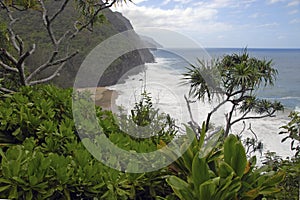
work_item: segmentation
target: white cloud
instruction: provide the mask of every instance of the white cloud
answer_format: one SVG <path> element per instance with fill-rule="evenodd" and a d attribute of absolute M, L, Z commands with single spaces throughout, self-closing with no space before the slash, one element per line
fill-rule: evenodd
<path fill-rule="evenodd" d="M 193 31 L 209 33 L 208 32 L 222 31 L 230 29 L 231 25 L 218 21 L 217 15 L 219 10 L 213 8 L 214 6 L 209 7 L 205 6 L 190 7 L 184 8 L 176 7 L 169 9 L 164 9 L 156 7 L 148 7 L 142 6 L 133 5 L 129 6 L 126 6 L 115 8 L 116 10 L 121 12 L 128 18 L 129 18 L 135 28 L 150 27 L 163 28 L 167 28 L 172 30 L 192 32 Z M 227 0 L 214 0 L 217 1 L 229 1 Z"/>
<path fill-rule="evenodd" d="M 279 25 L 277 22 L 272 22 L 274 23 L 269 23 L 263 24 L 256 26 L 259 28 L 270 28 L 275 27 Z"/>
<path fill-rule="evenodd" d="M 170 3 L 176 3 L 179 4 L 177 3 L 182 4 L 187 4 L 191 2 L 193 0 L 164 0 L 162 4 L 162 5 L 166 5 Z"/>
<path fill-rule="evenodd" d="M 300 23 L 300 19 L 298 18 L 299 19 L 294 19 L 289 22 L 289 24 L 296 24 Z"/>
<path fill-rule="evenodd" d="M 149 0 L 134 0 L 133 2 L 134 4 L 138 4 L 143 2 L 147 2 Z"/>
<path fill-rule="evenodd" d="M 287 14 L 292 15 L 297 14 L 299 12 L 296 8 L 295 10 L 292 10 Z"/>
<path fill-rule="evenodd" d="M 268 0 L 267 3 L 269 4 L 273 4 L 281 2 L 285 2 L 287 0 Z"/>
<path fill-rule="evenodd" d="M 254 13 L 248 17 L 252 18 L 257 18 L 261 15 L 258 13 Z"/>
<path fill-rule="evenodd" d="M 300 0 L 291 0 L 293 1 L 289 2 L 287 6 L 296 6 L 300 4 Z"/>
<path fill-rule="evenodd" d="M 280 40 L 286 39 L 286 36 L 282 35 L 280 35 L 276 38 Z"/>

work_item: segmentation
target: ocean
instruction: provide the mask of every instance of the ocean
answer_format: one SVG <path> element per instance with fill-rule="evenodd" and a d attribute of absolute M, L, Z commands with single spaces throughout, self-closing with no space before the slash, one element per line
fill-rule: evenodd
<path fill-rule="evenodd" d="M 149 92 L 155 107 L 160 109 L 160 112 L 164 112 L 169 114 L 176 119 L 178 124 L 186 124 L 191 118 L 188 111 L 184 95 L 188 96 L 189 85 L 183 84 L 183 74 L 190 63 L 195 63 L 197 57 L 201 60 L 205 60 L 209 62 L 212 58 L 221 58 L 222 56 L 234 53 L 242 53 L 244 49 L 228 48 L 209 48 L 207 49 L 159 49 L 152 52 L 155 57 L 156 62 L 147 64 L 144 66 L 136 66 L 134 70 L 140 68 L 140 73 L 133 75 L 129 72 L 129 77 L 126 73 L 120 83 L 110 87 L 112 89 L 118 92 L 118 96 L 116 100 L 116 106 L 112 108 L 113 112 L 118 112 L 117 106 L 121 106 L 127 109 L 128 113 L 133 107 L 135 102 L 139 101 L 140 95 L 144 89 Z M 257 120 L 248 120 L 245 124 L 241 123 L 233 126 L 231 132 L 237 134 L 241 133 L 244 129 L 243 137 L 253 136 L 252 131 L 255 132 L 259 140 L 263 142 L 264 148 L 262 156 L 258 155 L 263 159 L 263 154 L 268 151 L 272 151 L 285 158 L 294 155 L 291 151 L 289 142 L 281 143 L 283 136 L 278 134 L 282 130 L 279 128 L 289 121 L 288 114 L 294 110 L 300 111 L 300 49 L 254 49 L 248 48 L 247 50 L 250 56 L 273 61 L 273 67 L 278 70 L 278 76 L 274 86 L 259 89 L 257 96 L 264 99 L 280 101 L 285 106 L 285 111 L 278 113 L 275 118 L 268 118 Z M 190 104 L 194 120 L 201 124 L 206 118 L 207 113 L 217 105 L 217 102 L 207 103 L 209 102 L 198 102 Z M 225 122 L 225 118 L 224 114 L 230 107 L 225 104 L 213 117 L 212 121 L 215 127 L 224 126 Z M 238 112 L 235 117 L 238 117 Z"/>

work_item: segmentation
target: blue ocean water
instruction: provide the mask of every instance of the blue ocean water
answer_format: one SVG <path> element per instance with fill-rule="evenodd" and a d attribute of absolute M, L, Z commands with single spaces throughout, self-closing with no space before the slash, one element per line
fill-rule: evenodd
<path fill-rule="evenodd" d="M 293 110 L 300 110 L 300 49 L 260 49 L 248 48 L 247 51 L 250 55 L 261 59 L 272 60 L 273 67 L 278 70 L 278 74 L 277 79 L 274 86 L 272 86 L 260 89 L 257 95 L 258 97 L 267 99 L 280 101 L 286 108 Z M 197 57 L 201 60 L 206 60 L 212 58 L 221 58 L 222 56 L 234 53 L 242 53 L 244 49 L 232 48 L 208 48 L 204 50 L 202 49 L 182 49 L 162 50 L 162 49 L 152 52 L 156 58 L 157 62 L 161 62 L 163 59 L 164 63 L 160 66 L 171 68 L 182 73 L 189 64 L 195 62 Z"/>

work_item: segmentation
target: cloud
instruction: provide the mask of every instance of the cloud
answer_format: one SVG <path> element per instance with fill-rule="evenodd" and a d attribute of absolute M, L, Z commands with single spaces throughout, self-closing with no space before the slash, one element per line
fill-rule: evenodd
<path fill-rule="evenodd" d="M 261 16 L 260 13 L 254 13 L 248 17 L 252 18 L 257 18 Z"/>
<path fill-rule="evenodd" d="M 294 19 L 289 22 L 289 24 L 296 24 L 300 23 L 300 19 L 298 18 L 299 19 Z"/>
<path fill-rule="evenodd" d="M 297 14 L 299 12 L 296 8 L 295 10 L 292 10 L 287 14 L 292 15 Z"/>
<path fill-rule="evenodd" d="M 139 4 L 143 2 L 147 2 L 149 0 L 134 0 L 134 4 Z"/>
<path fill-rule="evenodd" d="M 272 22 L 274 23 L 269 23 L 258 25 L 257 28 L 270 28 L 280 25 L 276 22 Z"/>
<path fill-rule="evenodd" d="M 280 40 L 286 39 L 286 36 L 282 35 L 280 35 L 276 38 Z"/>
<path fill-rule="evenodd" d="M 210 1 L 204 1 L 206 2 L 201 1 L 193 4 L 196 6 L 200 6 L 204 7 L 217 9 L 222 8 L 233 8 L 244 7 L 248 7 L 253 3 L 257 1 L 258 0 L 245 0 L 241 1 L 233 0 L 214 0 Z"/>
<path fill-rule="evenodd" d="M 162 4 L 162 5 L 166 5 L 170 3 L 176 3 L 179 4 L 177 3 L 182 4 L 187 4 L 191 2 L 193 0 L 164 0 Z"/>
<path fill-rule="evenodd" d="M 290 6 L 288 7 L 292 6 L 296 6 L 300 4 L 300 0 L 291 0 L 293 1 L 289 2 L 287 6 Z"/>
<path fill-rule="evenodd" d="M 194 31 L 201 32 L 212 32 L 226 30 L 230 29 L 232 25 L 218 21 L 218 10 L 213 8 L 214 6 L 211 7 L 203 6 L 180 8 L 182 7 L 176 7 L 168 9 L 164 9 L 157 7 L 150 7 L 134 5 L 126 6 L 115 8 L 116 10 L 121 12 L 128 18 L 129 18 L 135 28 L 151 27 L 162 28 L 166 28 L 177 31 L 185 31 L 190 32 Z M 214 0 L 219 2 L 222 1 L 229 1 L 227 0 Z"/>
<path fill-rule="evenodd" d="M 281 2 L 285 2 L 287 0 L 268 0 L 267 3 L 269 4 L 273 4 Z"/>

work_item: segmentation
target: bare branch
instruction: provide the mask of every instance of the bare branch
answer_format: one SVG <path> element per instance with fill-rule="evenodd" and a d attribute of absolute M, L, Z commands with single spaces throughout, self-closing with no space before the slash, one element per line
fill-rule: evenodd
<path fill-rule="evenodd" d="M 15 91 L 2 87 L 0 87 L 0 91 L 4 92 L 5 93 L 14 93 Z"/>
<path fill-rule="evenodd" d="M 211 117 L 213 113 L 214 113 L 222 106 L 229 100 L 229 97 L 227 97 L 227 99 L 218 104 L 212 111 L 208 113 L 206 121 L 206 132 L 208 130 L 210 122 Z"/>
<path fill-rule="evenodd" d="M 57 46 L 57 42 L 52 29 L 51 24 L 52 21 L 49 20 L 48 12 L 46 8 L 43 0 L 38 0 L 41 6 L 42 10 L 42 15 L 44 26 L 46 27 L 47 31 L 52 43 L 55 47 Z"/>
<path fill-rule="evenodd" d="M 61 6 L 59 10 L 51 17 L 49 21 L 50 23 L 54 21 L 57 16 L 58 18 L 59 14 L 61 14 L 63 10 L 64 12 L 64 10 L 67 5 L 69 1 L 70 0 L 64 0 L 64 1 Z"/>
<path fill-rule="evenodd" d="M 29 85 L 32 85 L 30 86 L 43 83 L 48 82 L 55 78 L 55 77 L 59 75 L 59 73 L 64 66 L 65 66 L 66 62 L 65 62 L 61 64 L 56 70 L 53 74 L 46 78 L 30 82 Z"/>
<path fill-rule="evenodd" d="M 17 37 L 12 28 L 12 25 L 19 19 L 14 19 L 9 23 L 8 28 L 8 33 L 9 31 L 11 41 L 14 47 L 18 52 L 20 55 L 21 50 L 20 46 L 18 44 L 16 37 Z"/>
<path fill-rule="evenodd" d="M 66 31 L 62 37 L 57 41 L 57 45 L 59 45 L 65 38 L 66 40 L 66 36 L 72 31 L 69 30 L 67 31 Z"/>
<path fill-rule="evenodd" d="M 200 127 L 193 118 L 192 112 L 191 111 L 190 102 L 186 96 L 185 94 L 184 97 L 186 101 L 188 109 L 188 110 L 190 117 L 191 121 L 189 122 L 188 122 L 196 135 L 197 139 L 201 138 L 200 137 L 200 129 L 201 129 Z"/>
<path fill-rule="evenodd" d="M 18 72 L 18 69 L 16 68 L 11 67 L 4 63 L 0 60 L 0 66 L 1 66 L 6 70 L 13 72 Z"/>
<path fill-rule="evenodd" d="M 53 66 L 57 65 L 62 64 L 74 57 L 74 56 L 78 54 L 78 51 L 74 52 L 73 54 L 69 55 L 64 58 L 54 61 L 53 60 L 54 58 L 57 54 L 57 52 L 55 52 L 53 53 L 51 58 L 45 63 L 39 67 L 27 77 L 26 82 L 31 82 L 29 81 L 33 79 L 32 78 L 42 71 L 51 66 Z"/>
<path fill-rule="evenodd" d="M 252 116 L 246 117 L 242 117 L 236 120 L 231 123 L 231 126 L 236 123 L 242 120 L 255 119 L 260 119 L 268 117 L 275 117 L 277 116 L 273 114 L 277 111 L 275 110 L 273 110 L 273 111 L 267 114 L 259 116 Z"/>
<path fill-rule="evenodd" d="M 19 73 L 20 79 L 22 85 L 27 85 L 26 78 L 25 79 L 25 74 L 24 63 L 27 58 L 34 52 L 36 47 L 34 43 L 33 46 L 31 50 L 29 51 L 28 51 L 22 55 L 18 61 L 17 66 L 16 64 L 16 68 L 17 68 Z"/>
<path fill-rule="evenodd" d="M 19 54 L 20 55 L 22 55 L 23 54 L 24 44 L 23 40 L 21 39 L 19 35 L 16 35 L 16 40 L 18 43 L 19 49 L 20 47 Z"/>
<path fill-rule="evenodd" d="M 3 53 L 4 56 L 11 62 L 15 65 L 16 65 L 18 61 L 17 60 L 17 59 L 4 49 L 0 49 L 0 52 Z"/>
<path fill-rule="evenodd" d="M 258 140 L 258 138 L 255 132 L 252 130 L 251 124 L 250 122 L 248 130 L 250 130 L 253 135 L 254 135 L 256 140 Z"/>
<path fill-rule="evenodd" d="M 73 39 L 76 35 L 84 29 L 88 28 L 89 25 L 92 24 L 92 23 L 95 19 L 99 13 L 101 11 L 108 8 L 112 7 L 117 1 L 118 0 L 114 0 L 110 3 L 107 1 L 104 2 L 106 3 L 98 3 L 94 5 L 99 7 L 97 9 L 95 12 L 89 19 L 85 24 L 83 24 L 80 22 L 76 21 L 74 24 L 75 31 L 69 38 L 69 39 Z M 82 24 L 81 27 L 77 28 L 76 24 Z"/>

